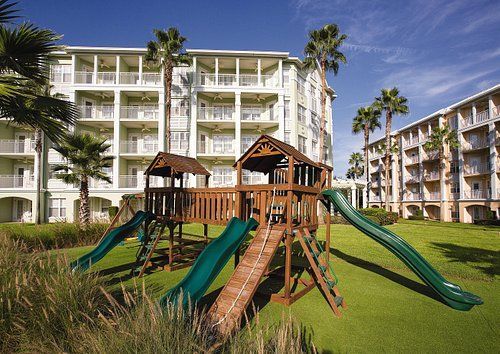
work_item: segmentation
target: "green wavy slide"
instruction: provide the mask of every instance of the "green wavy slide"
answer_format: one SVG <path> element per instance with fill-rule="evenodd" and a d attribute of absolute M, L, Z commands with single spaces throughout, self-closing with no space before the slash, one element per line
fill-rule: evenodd
<path fill-rule="evenodd" d="M 451 307 L 458 310 L 467 311 L 471 309 L 474 305 L 479 305 L 483 303 L 480 297 L 461 289 L 461 287 L 448 281 L 436 270 L 409 244 L 403 239 L 392 232 L 380 226 L 362 215 L 352 206 L 341 192 L 334 190 L 327 190 L 322 192 L 323 196 L 332 202 L 335 207 L 339 210 L 343 217 L 359 230 L 386 248 L 390 251 L 403 262 L 423 281 L 429 286 Z"/>
<path fill-rule="evenodd" d="M 155 215 L 149 212 L 138 211 L 128 222 L 110 231 L 93 250 L 74 261 L 69 265 L 73 272 L 77 270 L 85 271 L 100 260 L 110 251 L 125 239 L 133 233 L 136 229 L 140 227 L 143 222 L 149 219 L 153 219 Z"/>
<path fill-rule="evenodd" d="M 241 245 L 250 231 L 256 228 L 259 224 L 255 219 L 251 218 L 245 222 L 233 216 L 219 237 L 209 243 L 202 253 L 198 257 L 186 276 L 173 288 L 168 291 L 160 300 L 160 303 L 163 307 L 169 303 L 177 304 L 182 294 L 182 305 L 186 310 L 191 303 L 193 305 L 201 299 L 209 287 L 227 263 L 231 257 Z"/>

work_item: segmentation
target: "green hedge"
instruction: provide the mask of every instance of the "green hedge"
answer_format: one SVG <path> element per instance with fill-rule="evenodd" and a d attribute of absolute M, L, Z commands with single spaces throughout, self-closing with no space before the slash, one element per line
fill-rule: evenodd
<path fill-rule="evenodd" d="M 416 210 L 414 215 L 412 215 L 408 216 L 408 219 L 411 220 L 425 220 L 425 218 L 423 214 L 423 210 L 419 209 L 417 210 Z"/>
<path fill-rule="evenodd" d="M 474 224 L 478 225 L 489 226 L 500 226 L 500 220 L 492 219 L 484 219 L 482 220 L 476 220 L 475 219 Z"/>
<path fill-rule="evenodd" d="M 361 214 L 365 215 L 366 217 L 382 226 L 386 225 L 390 225 L 396 223 L 398 219 L 398 214 L 395 212 L 388 212 L 384 209 L 380 208 L 365 208 L 359 210 Z"/>
<path fill-rule="evenodd" d="M 67 248 L 71 247 L 95 244 L 99 240 L 109 224 L 97 223 L 93 223 L 84 229 L 77 223 L 55 223 L 38 225 L 30 224 L 13 224 L 4 224 L 0 225 L 0 236 L 8 238 L 17 241 L 22 241 L 29 249 L 36 250 L 46 249 Z"/>

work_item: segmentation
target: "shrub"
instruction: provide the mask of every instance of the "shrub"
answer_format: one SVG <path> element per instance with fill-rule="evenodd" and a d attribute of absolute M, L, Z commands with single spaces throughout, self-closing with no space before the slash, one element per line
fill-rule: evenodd
<path fill-rule="evenodd" d="M 343 216 L 339 214 L 340 215 L 332 215 L 331 218 L 331 224 L 350 224 Z"/>
<path fill-rule="evenodd" d="M 489 226 L 500 226 L 500 220 L 492 219 L 484 219 L 482 220 L 476 220 L 475 219 L 474 224 L 478 225 Z"/>
<path fill-rule="evenodd" d="M 413 215 L 408 216 L 408 219 L 411 220 L 425 220 L 425 218 L 423 214 L 423 210 L 419 209 L 417 209 Z"/>
<path fill-rule="evenodd" d="M 360 209 L 360 213 L 366 216 L 371 220 L 383 226 L 386 225 L 390 225 L 396 223 L 398 219 L 398 214 L 395 212 L 388 212 L 384 209 L 380 208 L 363 208 L 365 209 Z"/>
<path fill-rule="evenodd" d="M 55 223 L 51 224 L 34 225 L 32 224 L 3 224 L 0 229 L 0 234 L 15 241 L 22 241 L 25 246 L 31 250 L 35 250 L 63 248 L 95 244 L 100 238 L 106 229 L 108 225 L 99 223 L 93 223 L 85 228 L 76 223 Z"/>
<path fill-rule="evenodd" d="M 115 217 L 118 212 L 119 208 L 118 206 L 110 206 L 108 210 L 109 220 L 111 220 Z"/>

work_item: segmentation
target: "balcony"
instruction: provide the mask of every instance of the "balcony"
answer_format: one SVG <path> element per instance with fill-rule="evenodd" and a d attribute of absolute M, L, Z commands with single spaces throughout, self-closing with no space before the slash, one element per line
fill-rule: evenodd
<path fill-rule="evenodd" d="M 159 109 L 157 105 L 151 106 L 142 106 L 144 107 L 136 106 L 120 106 L 120 117 L 124 119 L 149 120 L 154 120 L 158 119 L 159 113 Z"/>
<path fill-rule="evenodd" d="M 234 121 L 234 112 L 235 110 L 233 106 L 222 106 L 218 107 L 198 107 L 198 120 L 217 121 Z"/>
<path fill-rule="evenodd" d="M 120 141 L 120 150 L 122 154 L 146 155 L 155 155 L 158 151 L 158 140 L 145 141 L 139 140 L 141 141 L 132 141 L 129 140 L 125 141 Z"/>
<path fill-rule="evenodd" d="M 162 78 L 161 74 L 157 73 L 143 73 L 142 78 L 142 82 L 141 80 L 142 85 L 153 86 L 157 86 L 162 85 Z"/>
<path fill-rule="evenodd" d="M 114 105 L 103 105 L 101 106 L 79 106 L 80 113 L 81 115 L 81 119 L 85 119 L 106 120 L 114 120 Z"/>
<path fill-rule="evenodd" d="M 0 154 L 33 154 L 35 151 L 35 141 L 31 139 L 0 139 Z"/>
<path fill-rule="evenodd" d="M 404 195 L 404 200 L 411 201 L 418 201 L 422 200 L 422 196 L 421 193 L 415 192 L 409 192 Z"/>
<path fill-rule="evenodd" d="M 103 180 L 98 180 L 91 178 L 89 180 L 89 188 L 92 189 L 111 189 L 113 186 L 113 184 Z M 112 174 L 108 174 L 108 178 L 109 176 L 112 180 Z M 78 186 L 74 186 L 77 187 L 78 189 Z"/>
<path fill-rule="evenodd" d="M 412 137 L 412 138 L 403 142 L 403 145 L 406 149 L 406 147 L 410 147 L 418 144 L 419 143 L 419 139 L 417 135 L 416 137 Z"/>
<path fill-rule="evenodd" d="M 265 108 L 259 107 L 247 107 L 241 106 L 241 121 L 277 121 L 277 117 L 274 114 L 274 110 L 270 110 Z"/>
<path fill-rule="evenodd" d="M 146 186 L 146 178 L 141 174 L 136 175 L 120 175 L 119 182 L 119 188 L 125 188 L 144 189 Z M 159 177 L 151 176 L 149 182 L 150 187 L 160 187 L 162 179 Z"/>
<path fill-rule="evenodd" d="M 406 183 L 408 184 L 419 183 L 420 179 L 420 175 L 416 174 L 418 175 L 410 175 L 406 177 L 405 182 Z"/>
<path fill-rule="evenodd" d="M 488 189 L 483 190 L 479 189 L 480 190 L 473 190 L 465 191 L 464 194 L 464 199 L 487 199 L 491 198 L 491 191 Z"/>
<path fill-rule="evenodd" d="M 209 146 L 206 144 L 202 143 L 198 144 L 198 154 L 205 155 L 212 155 L 225 156 L 223 155 L 234 157 L 234 145 L 233 143 L 225 142 L 218 142 L 214 141 L 213 146 Z"/>
<path fill-rule="evenodd" d="M 467 165 L 469 164 L 464 165 L 463 169 L 464 173 L 464 176 L 478 175 L 483 174 L 489 174 L 491 171 L 491 167 L 489 163 L 478 163 L 480 164 Z"/>
<path fill-rule="evenodd" d="M 125 85 L 138 85 L 141 83 L 140 78 L 139 72 L 120 72 L 119 77 L 119 83 Z"/>
<path fill-rule="evenodd" d="M 116 72 L 114 71 L 112 72 L 99 72 L 97 73 L 97 77 L 96 84 L 105 85 L 112 85 L 116 84 Z"/>
<path fill-rule="evenodd" d="M 434 181 L 439 180 L 439 171 L 435 170 L 434 171 L 426 172 L 424 175 L 424 180 L 427 181 Z"/>
<path fill-rule="evenodd" d="M 380 196 L 371 196 L 370 198 L 370 202 L 380 202 L 381 200 Z"/>
<path fill-rule="evenodd" d="M 488 139 L 484 138 L 480 139 L 477 139 L 473 141 L 464 141 L 461 148 L 463 152 L 473 151 L 476 150 L 483 149 L 489 147 L 489 144 Z"/>
<path fill-rule="evenodd" d="M 278 87 L 278 82 L 274 75 L 260 75 L 260 84 L 259 81 L 259 76 L 256 74 L 239 74 L 239 84 L 238 81 L 238 76 L 235 74 L 219 74 L 217 75 L 213 73 L 200 73 L 197 78 L 197 82 L 202 86 L 230 86 L 253 87 Z"/>
<path fill-rule="evenodd" d="M 28 189 L 36 187 L 35 186 L 34 179 L 34 175 L 29 176 L 15 175 L 0 175 L 0 188 L 13 188 L 17 189 L 22 188 Z"/>
<path fill-rule="evenodd" d="M 435 150 L 431 150 L 433 151 L 424 151 L 423 155 L 422 156 L 422 160 L 425 161 L 430 161 L 439 159 L 439 151 Z"/>
<path fill-rule="evenodd" d="M 80 84 L 93 84 L 94 80 L 94 72 L 78 71 L 76 72 L 75 73 L 75 83 Z"/>
<path fill-rule="evenodd" d="M 428 192 L 430 193 L 425 193 L 424 196 L 425 200 L 429 201 L 430 200 L 440 200 L 441 198 L 441 193 L 439 192 Z"/>
<path fill-rule="evenodd" d="M 473 126 L 478 125 L 487 121 L 490 120 L 489 112 L 488 110 L 484 110 L 475 114 L 477 115 L 475 116 L 469 115 L 461 119 L 461 129 L 466 128 Z M 496 113 L 498 116 L 498 105 L 497 107 L 497 111 L 492 113 L 494 118 Z"/>
<path fill-rule="evenodd" d="M 61 154 L 54 150 L 50 149 L 48 153 L 48 163 L 51 164 L 58 164 L 65 163 L 65 159 Z"/>
<path fill-rule="evenodd" d="M 119 84 L 126 85 L 138 85 L 157 86 L 162 84 L 161 74 L 157 73 L 151 73 L 147 72 L 142 74 L 142 80 L 138 72 L 120 72 L 118 77 Z M 105 85 L 113 85 L 117 84 L 116 76 L 116 72 L 99 72 L 95 81 L 96 84 Z M 95 76 L 93 72 L 77 71 L 75 74 L 75 84 L 94 84 L 94 80 Z"/>
<path fill-rule="evenodd" d="M 419 159 L 418 155 L 414 155 L 416 156 L 411 156 L 406 158 L 405 160 L 405 164 L 408 165 L 418 164 L 419 163 Z"/>

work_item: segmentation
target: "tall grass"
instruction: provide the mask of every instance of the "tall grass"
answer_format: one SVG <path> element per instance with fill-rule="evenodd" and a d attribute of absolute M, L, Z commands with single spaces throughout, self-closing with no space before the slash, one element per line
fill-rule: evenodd
<path fill-rule="evenodd" d="M 83 229 L 78 223 L 58 223 L 37 225 L 31 224 L 23 224 L 13 223 L 11 224 L 4 224 L 0 225 L 0 235 L 16 241 L 21 241 L 31 250 L 44 250 L 58 248 L 64 248 L 88 245 L 97 243 L 109 224 L 93 223 Z"/>
<path fill-rule="evenodd" d="M 130 353 L 199 353 L 203 352 L 240 353 L 300 353 L 314 350 L 311 343 L 306 339 L 305 332 L 289 318 L 284 318 L 279 325 L 271 327 L 261 326 L 253 327 L 247 326 L 237 334 L 228 338 L 219 338 L 212 331 L 204 314 L 199 312 L 186 313 L 181 310 L 182 306 L 161 308 L 156 301 L 151 299 L 143 286 L 111 294 L 105 290 L 103 280 L 94 274 L 68 271 L 68 261 L 60 256 L 55 258 L 46 252 L 40 253 L 29 252 L 25 244 L 7 238 L 0 238 L 0 352 L 7 352 Z"/>

